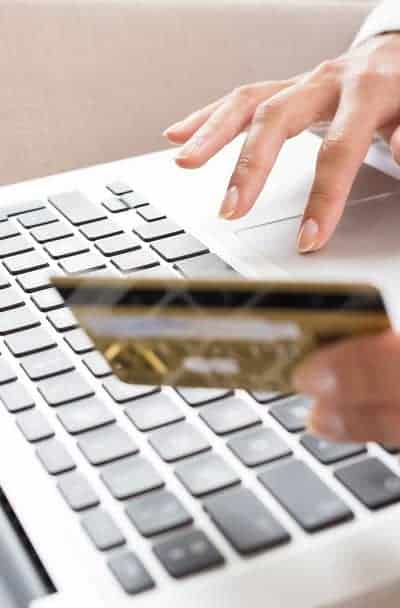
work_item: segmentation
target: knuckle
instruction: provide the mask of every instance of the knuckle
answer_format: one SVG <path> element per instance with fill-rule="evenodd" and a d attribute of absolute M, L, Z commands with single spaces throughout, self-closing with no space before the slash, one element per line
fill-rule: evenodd
<path fill-rule="evenodd" d="M 255 92 L 254 85 L 244 85 L 237 87 L 233 91 L 231 95 L 241 103 L 249 104 L 254 102 Z"/>
<path fill-rule="evenodd" d="M 313 75 L 319 78 L 323 78 L 325 80 L 337 80 L 342 73 L 343 69 L 343 59 L 339 58 L 332 59 L 326 60 L 319 64 L 314 70 Z"/>
<path fill-rule="evenodd" d="M 263 165 L 262 161 L 257 158 L 253 156 L 245 155 L 241 155 L 237 163 L 235 172 L 239 175 L 247 174 L 261 171 L 263 169 Z"/>
<path fill-rule="evenodd" d="M 284 104 L 280 102 L 269 100 L 267 100 L 258 105 L 254 115 L 254 122 L 263 124 L 267 122 L 279 122 L 284 119 L 286 112 Z"/>
<path fill-rule="evenodd" d="M 326 136 L 321 146 L 318 158 L 320 162 L 324 163 L 332 161 L 336 159 L 347 158 L 352 152 L 353 147 L 352 142 L 341 133 L 337 134 L 332 133 Z"/>

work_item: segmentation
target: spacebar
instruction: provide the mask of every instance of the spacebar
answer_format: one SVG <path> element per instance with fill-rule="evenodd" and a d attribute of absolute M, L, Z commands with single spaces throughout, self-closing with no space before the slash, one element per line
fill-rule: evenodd
<path fill-rule="evenodd" d="M 94 204 L 83 194 L 78 191 L 73 191 L 53 195 L 49 197 L 49 200 L 56 208 L 62 214 L 74 225 L 79 225 L 105 218 L 105 215 L 101 208 Z"/>

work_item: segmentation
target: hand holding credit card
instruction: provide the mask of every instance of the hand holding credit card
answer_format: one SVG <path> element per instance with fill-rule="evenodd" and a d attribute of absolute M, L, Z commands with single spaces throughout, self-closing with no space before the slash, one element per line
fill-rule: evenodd
<path fill-rule="evenodd" d="M 97 347 L 109 362 L 116 376 L 126 383 L 159 385 L 238 388 L 286 392 L 293 392 L 291 380 L 293 369 L 308 354 L 323 345 L 349 337 L 377 333 L 391 327 L 381 294 L 373 286 L 358 284 L 276 282 L 240 280 L 149 280 L 92 278 L 56 278 L 53 282 Z"/>

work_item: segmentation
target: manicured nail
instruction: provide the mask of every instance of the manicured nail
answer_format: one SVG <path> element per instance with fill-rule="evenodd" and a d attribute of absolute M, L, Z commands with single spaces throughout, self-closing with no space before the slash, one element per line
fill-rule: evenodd
<path fill-rule="evenodd" d="M 294 384 L 297 391 L 312 395 L 313 396 L 324 396 L 333 395 L 337 390 L 337 379 L 333 370 L 327 367 L 312 367 L 308 364 L 304 369 L 304 367 L 297 370 L 294 376 Z"/>
<path fill-rule="evenodd" d="M 304 253 L 309 252 L 313 250 L 316 244 L 319 228 L 317 222 L 313 219 L 309 217 L 303 224 L 300 230 L 297 243 L 298 249 L 300 253 Z"/>
<path fill-rule="evenodd" d="M 222 204 L 219 214 L 222 218 L 226 219 L 230 219 L 235 213 L 239 197 L 239 194 L 237 186 L 232 186 L 227 192 Z"/>
<path fill-rule="evenodd" d="M 317 415 L 311 413 L 307 426 L 308 431 L 316 435 L 321 436 L 332 441 L 344 441 L 348 440 L 348 434 L 346 431 L 342 418 L 332 409 L 320 411 Z"/>
<path fill-rule="evenodd" d="M 204 137 L 194 137 L 185 144 L 181 149 L 176 158 L 179 159 L 185 159 L 191 156 L 199 150 L 202 145 L 204 141 Z"/>
<path fill-rule="evenodd" d="M 181 122 L 177 122 L 165 129 L 162 134 L 163 136 L 168 137 L 170 133 L 175 132 L 173 131 L 179 130 L 182 123 Z"/>

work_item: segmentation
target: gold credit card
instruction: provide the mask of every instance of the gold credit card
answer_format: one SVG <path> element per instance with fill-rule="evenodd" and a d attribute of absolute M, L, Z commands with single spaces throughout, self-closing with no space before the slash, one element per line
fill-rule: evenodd
<path fill-rule="evenodd" d="M 124 382 L 138 384 L 204 387 L 219 387 L 288 392 L 293 390 L 291 379 L 293 369 L 306 355 L 322 345 L 353 336 L 378 333 L 391 326 L 381 294 L 372 286 L 360 284 L 270 282 L 258 280 L 195 280 L 167 279 L 149 280 L 94 278 L 57 278 L 53 282 L 84 328 L 110 364 L 115 374 Z"/>

